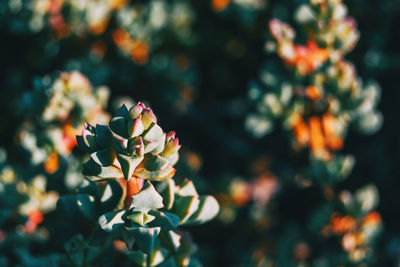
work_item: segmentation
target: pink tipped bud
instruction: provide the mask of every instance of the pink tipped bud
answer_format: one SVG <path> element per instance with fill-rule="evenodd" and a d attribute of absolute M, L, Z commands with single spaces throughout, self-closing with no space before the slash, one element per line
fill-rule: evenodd
<path fill-rule="evenodd" d="M 129 111 L 130 115 L 132 119 L 136 119 L 142 112 L 145 107 L 141 102 L 138 102 L 136 105 L 131 107 Z"/>
<path fill-rule="evenodd" d="M 168 142 L 173 139 L 175 138 L 176 134 L 174 131 L 169 132 L 166 136 L 166 142 Z"/>
<path fill-rule="evenodd" d="M 153 121 L 155 123 L 157 122 L 157 118 L 156 117 L 150 108 L 147 108 L 143 111 L 142 116 L 142 122 L 145 130 L 146 129 L 150 126 L 150 125 Z"/>
<path fill-rule="evenodd" d="M 130 137 L 133 138 L 142 134 L 144 130 L 144 127 L 142 122 L 140 118 L 138 118 L 133 121 L 133 123 L 131 120 L 132 125 L 130 129 Z"/>
<path fill-rule="evenodd" d="M 169 140 L 168 141 L 164 149 L 161 154 L 162 157 L 168 158 L 174 154 L 179 150 L 181 146 L 179 143 L 179 138 L 174 138 Z"/>

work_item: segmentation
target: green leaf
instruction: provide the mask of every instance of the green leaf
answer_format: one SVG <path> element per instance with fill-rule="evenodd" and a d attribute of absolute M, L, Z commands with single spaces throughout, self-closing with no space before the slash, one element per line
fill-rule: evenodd
<path fill-rule="evenodd" d="M 99 217 L 98 222 L 102 229 L 108 232 L 111 232 L 116 230 L 124 224 L 122 217 L 125 213 L 125 210 L 121 210 L 119 211 L 114 211 L 108 212 Z"/>
<path fill-rule="evenodd" d="M 146 267 L 147 265 L 147 260 L 148 256 L 144 253 L 140 251 L 132 251 L 128 253 L 127 256 L 130 261 L 134 263 L 138 266 L 142 267 Z"/>
<path fill-rule="evenodd" d="M 175 192 L 175 183 L 173 179 L 168 179 L 167 181 L 163 182 L 164 184 L 162 189 L 158 188 L 161 195 L 163 199 L 163 203 L 164 205 L 167 209 L 171 209 L 173 205 L 174 201 Z"/>
<path fill-rule="evenodd" d="M 150 126 L 151 128 L 147 130 L 143 137 L 145 141 L 157 142 L 161 140 L 163 137 L 164 132 L 163 131 L 160 126 L 156 125 L 158 124 L 153 124 L 153 126 Z M 165 140 L 165 137 L 164 138 Z"/>
<path fill-rule="evenodd" d="M 116 112 L 114 116 L 117 117 L 127 117 L 129 116 L 129 112 L 125 104 L 123 104 Z"/>
<path fill-rule="evenodd" d="M 141 211 L 134 211 L 125 217 L 132 222 L 138 224 L 142 226 L 154 220 L 155 218 L 155 216 L 148 214 L 145 213 Z"/>
<path fill-rule="evenodd" d="M 107 184 L 103 187 L 100 197 L 101 206 L 101 210 L 105 212 L 111 210 L 115 209 L 118 204 L 123 196 L 122 191 L 122 189 L 118 182 L 114 180 L 108 180 Z"/>
<path fill-rule="evenodd" d="M 96 147 L 95 145 L 90 147 L 87 144 L 87 143 L 83 137 L 84 136 L 81 136 L 77 135 L 76 138 L 78 146 L 80 149 L 87 153 L 92 153 L 93 151 Z M 95 138 L 93 135 L 93 139 Z"/>
<path fill-rule="evenodd" d="M 180 222 L 179 217 L 174 214 L 167 212 L 162 212 L 158 210 L 153 210 L 149 211 L 149 214 L 155 217 L 155 220 L 148 225 L 153 226 L 160 226 L 163 231 L 167 231 L 176 229 Z"/>
<path fill-rule="evenodd" d="M 169 257 L 168 260 L 165 261 L 158 266 L 159 267 L 177 267 L 177 266 L 173 258 L 171 257 Z"/>
<path fill-rule="evenodd" d="M 96 206 L 95 199 L 93 196 L 86 194 L 77 194 L 76 197 L 77 204 L 80 210 L 85 216 L 87 218 L 92 220 L 96 218 L 97 213 L 96 212 Z"/>
<path fill-rule="evenodd" d="M 150 156 L 146 156 L 143 163 L 144 163 L 144 168 L 151 172 L 153 171 L 157 171 L 161 169 L 166 167 L 168 165 L 168 161 L 164 158 L 158 155 L 148 155 Z"/>
<path fill-rule="evenodd" d="M 95 129 L 96 139 L 96 143 L 99 147 L 103 148 L 107 148 L 111 146 L 112 144 L 112 140 L 113 136 L 111 131 L 108 126 L 102 125 L 97 124 Z"/>
<path fill-rule="evenodd" d="M 176 252 L 177 252 L 179 248 L 181 245 L 181 235 L 180 235 L 174 231 L 164 231 L 160 233 L 160 239 L 162 242 L 163 246 L 164 246 L 171 251 Z"/>
<path fill-rule="evenodd" d="M 106 167 L 112 165 L 114 161 L 115 157 L 115 155 L 113 151 L 109 149 L 104 149 L 95 152 L 91 154 L 91 158 L 98 164 L 104 167 Z"/>
<path fill-rule="evenodd" d="M 122 178 L 124 177 L 122 171 L 116 167 L 112 165 L 111 166 L 103 167 L 96 162 L 93 158 L 90 158 L 87 162 L 83 164 L 83 169 L 82 173 L 85 175 L 90 176 L 96 176 L 100 178 L 100 179 L 115 178 Z M 95 179 L 93 180 L 97 180 L 99 179 Z"/>
<path fill-rule="evenodd" d="M 131 207 L 135 208 L 135 210 L 139 210 L 144 212 L 148 212 L 151 209 L 156 209 L 163 208 L 162 198 L 158 192 L 155 189 L 151 183 L 151 182 L 147 181 L 144 185 L 140 192 L 132 196 L 132 202 Z"/>
<path fill-rule="evenodd" d="M 157 155 L 152 155 L 145 158 L 135 171 L 134 174 L 136 176 L 143 179 L 148 179 L 158 181 L 162 181 L 166 180 L 170 178 L 174 175 L 176 170 L 169 164 L 168 160 Z"/>
<path fill-rule="evenodd" d="M 65 249 L 68 255 L 68 256 L 73 263 L 78 266 L 83 266 L 84 262 L 84 255 L 85 245 L 82 236 L 78 235 L 71 238 L 65 245 Z"/>
<path fill-rule="evenodd" d="M 143 156 L 130 156 L 121 154 L 117 154 L 117 157 L 119 162 L 121 166 L 121 169 L 124 175 L 125 180 L 129 180 L 132 176 L 134 172 L 138 165 L 142 162 L 143 158 Z"/>
<path fill-rule="evenodd" d="M 149 260 L 149 264 L 151 267 L 156 266 L 163 262 L 166 258 L 168 255 L 168 251 L 165 249 L 158 247 L 154 249 L 151 255 Z"/>
<path fill-rule="evenodd" d="M 65 196 L 61 196 L 57 202 L 57 209 L 61 210 L 61 211 L 71 219 L 72 218 L 79 218 L 81 211 L 78 206 L 77 204 L 77 200 L 75 195 L 67 195 Z"/>
<path fill-rule="evenodd" d="M 198 196 L 198 194 L 194 185 L 192 181 L 188 179 L 185 179 L 183 183 L 178 187 L 178 192 L 176 193 L 180 196 Z"/>
<path fill-rule="evenodd" d="M 198 197 L 194 196 L 183 196 L 185 197 L 180 197 L 175 200 L 174 205 L 172 212 L 177 215 L 180 219 L 182 224 L 197 210 L 200 203 L 200 201 Z"/>
<path fill-rule="evenodd" d="M 127 122 L 125 117 L 113 117 L 110 121 L 109 125 L 110 125 L 111 130 L 118 135 L 125 138 L 128 138 L 128 135 Z"/>
<path fill-rule="evenodd" d="M 200 199 L 200 203 L 197 210 L 188 220 L 186 224 L 202 224 L 212 219 L 218 214 L 219 210 L 219 205 L 216 199 L 212 196 L 201 196 Z"/>
<path fill-rule="evenodd" d="M 164 149 L 165 141 L 166 136 L 161 127 L 155 124 L 151 124 L 153 125 L 145 132 L 143 139 L 146 143 L 145 152 L 146 153 L 154 152 L 152 153 L 157 154 L 159 153 Z"/>
<path fill-rule="evenodd" d="M 150 228 L 144 227 L 136 227 L 134 228 L 127 228 L 128 231 L 133 235 L 140 250 L 147 254 L 150 254 L 153 250 L 155 243 L 157 237 L 160 232 L 161 228 L 159 227 Z"/>

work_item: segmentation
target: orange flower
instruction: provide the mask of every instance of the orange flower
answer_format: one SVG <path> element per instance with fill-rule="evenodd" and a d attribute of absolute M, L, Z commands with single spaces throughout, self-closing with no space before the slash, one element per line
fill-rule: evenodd
<path fill-rule="evenodd" d="M 307 125 L 300 116 L 295 122 L 293 128 L 294 133 L 296 137 L 297 142 L 301 145 L 307 145 L 310 139 L 309 129 Z"/>
<path fill-rule="evenodd" d="M 141 65 L 147 63 L 149 54 L 149 46 L 145 41 L 141 40 L 136 40 L 133 45 L 132 51 L 131 52 L 131 56 L 134 62 Z"/>
<path fill-rule="evenodd" d="M 355 228 L 357 223 L 355 219 L 353 217 L 349 216 L 338 217 L 334 215 L 333 214 L 333 218 L 331 220 L 332 227 L 333 231 L 337 234 L 344 233 L 350 230 Z"/>
<path fill-rule="evenodd" d="M 38 224 L 41 224 L 39 223 L 43 222 L 43 214 L 38 210 L 31 212 L 28 217 L 28 219 L 24 226 L 24 228 L 25 232 L 29 233 L 33 233 L 36 229 Z"/>
<path fill-rule="evenodd" d="M 129 34 L 125 31 L 122 29 L 117 29 L 113 31 L 112 37 L 114 41 L 115 44 L 119 47 L 123 46 L 125 42 L 129 40 L 130 38 Z"/>
<path fill-rule="evenodd" d="M 127 4 L 127 0 L 109 0 L 109 5 L 111 10 L 121 9 L 122 8 Z"/>
<path fill-rule="evenodd" d="M 311 117 L 309 121 L 310 133 L 310 147 L 313 154 L 321 156 L 325 156 L 324 155 L 326 151 L 325 142 L 322 130 L 320 119 L 317 117 Z"/>
<path fill-rule="evenodd" d="M 290 65 L 295 66 L 300 75 L 306 75 L 312 72 L 322 65 L 325 61 L 329 59 L 329 55 L 327 49 L 323 49 L 318 47 L 317 43 L 314 41 L 308 41 L 307 46 L 299 45 L 294 45 L 293 49 L 294 55 L 283 59 Z"/>
<path fill-rule="evenodd" d="M 63 140 L 62 140 L 65 147 L 68 152 L 72 152 L 73 148 L 77 145 L 76 136 L 81 132 L 77 129 L 75 128 L 70 124 L 68 123 L 64 125 L 63 130 Z"/>
<path fill-rule="evenodd" d="M 230 2 L 230 0 L 212 0 L 212 7 L 215 11 L 220 12 L 226 9 Z"/>
<path fill-rule="evenodd" d="M 309 86 L 305 89 L 305 93 L 307 97 L 314 101 L 318 100 L 322 97 L 322 93 L 321 89 L 316 86 L 312 85 L 314 86 Z"/>
<path fill-rule="evenodd" d="M 108 19 L 100 21 L 99 21 L 95 23 L 90 24 L 88 28 L 88 32 L 94 35 L 99 35 L 105 32 L 106 29 L 108 25 Z"/>
<path fill-rule="evenodd" d="M 338 127 L 340 127 L 338 120 L 331 114 L 324 114 L 322 118 L 322 123 L 323 129 L 326 139 L 326 145 L 333 150 L 337 150 L 342 148 L 343 146 L 343 139 L 337 135 L 337 131 Z"/>
<path fill-rule="evenodd" d="M 229 189 L 231 197 L 233 201 L 236 206 L 240 207 L 246 204 L 250 199 L 250 188 L 248 184 L 244 181 L 240 180 L 234 180 L 231 184 Z"/>
<path fill-rule="evenodd" d="M 51 174 L 55 173 L 58 170 L 59 166 L 59 158 L 58 154 L 53 152 L 52 154 L 51 152 L 48 158 L 45 162 L 44 164 L 44 168 L 47 173 Z"/>
<path fill-rule="evenodd" d="M 365 217 L 363 221 L 363 226 L 372 226 L 376 227 L 380 225 L 381 221 L 381 217 L 379 213 L 375 211 L 368 213 Z"/>

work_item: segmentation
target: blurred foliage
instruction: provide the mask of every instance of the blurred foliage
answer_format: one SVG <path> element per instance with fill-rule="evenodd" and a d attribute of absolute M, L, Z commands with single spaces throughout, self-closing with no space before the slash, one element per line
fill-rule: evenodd
<path fill-rule="evenodd" d="M 400 239 L 398 209 L 399 146 L 396 77 L 400 64 L 398 22 L 399 2 L 387 0 L 286 0 L 148 0 L 0 0 L 1 65 L 0 76 L 0 136 L 0 266 L 155 266 L 164 262 L 165 266 L 196 266 L 202 262 L 204 266 L 395 266 L 400 263 Z M 145 101 L 135 108 L 151 106 L 158 118 L 156 130 L 149 136 L 142 121 L 142 130 L 137 116 L 127 115 L 138 99 Z M 221 207 L 217 219 L 201 226 L 184 226 L 197 218 L 202 223 L 214 215 L 209 202 L 196 192 L 214 194 Z M 109 125 L 113 136 L 120 136 L 119 141 L 94 143 L 90 141 L 100 127 L 95 124 Z M 162 205 L 133 207 L 126 204 L 135 196 L 139 199 L 174 200 Z M 173 133 L 166 135 L 161 129 L 175 129 L 178 140 Z M 182 143 L 179 161 L 173 156 Z M 113 163 L 105 151 L 114 151 Z M 112 178 L 103 175 L 113 168 Z"/>

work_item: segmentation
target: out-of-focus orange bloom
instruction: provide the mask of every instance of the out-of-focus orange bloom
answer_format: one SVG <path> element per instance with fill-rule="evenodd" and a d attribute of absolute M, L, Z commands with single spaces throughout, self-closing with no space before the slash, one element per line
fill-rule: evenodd
<path fill-rule="evenodd" d="M 381 221 L 381 217 L 379 213 L 375 211 L 368 213 L 364 219 L 362 224 L 363 224 L 364 228 L 366 226 L 371 226 L 376 227 L 380 225 Z"/>
<path fill-rule="evenodd" d="M 186 159 L 188 164 L 191 168 L 195 170 L 199 170 L 201 168 L 202 162 L 202 161 L 198 154 L 191 152 L 187 152 L 185 156 Z"/>
<path fill-rule="evenodd" d="M 113 32 L 113 39 L 115 44 L 122 50 L 126 53 L 130 55 L 133 61 L 138 64 L 146 64 L 148 60 L 150 49 L 149 45 L 143 40 L 137 39 L 139 40 L 135 40 L 130 37 L 129 33 L 125 31 L 122 29 L 118 29 Z"/>
<path fill-rule="evenodd" d="M 115 44 L 120 47 L 124 45 L 124 43 L 130 39 L 130 37 L 128 33 L 125 30 L 121 29 L 117 29 L 113 31 L 112 37 Z"/>
<path fill-rule="evenodd" d="M 108 25 L 109 21 L 106 19 L 107 20 L 102 20 L 95 23 L 90 24 L 88 28 L 88 32 L 94 35 L 99 35 L 105 32 L 106 29 Z"/>
<path fill-rule="evenodd" d="M 28 219 L 24 226 L 24 231 L 27 233 L 33 233 L 36 229 L 38 224 L 42 223 L 43 221 L 43 213 L 38 210 L 31 212 L 28 217 Z"/>
<path fill-rule="evenodd" d="M 230 2 L 230 0 L 212 0 L 212 7 L 215 11 L 219 12 L 224 10 L 226 9 Z"/>
<path fill-rule="evenodd" d="M 307 125 L 301 117 L 299 116 L 295 121 L 293 126 L 293 130 L 296 138 L 296 141 L 301 145 L 307 145 L 310 139 L 309 129 Z"/>
<path fill-rule="evenodd" d="M 58 154 L 53 152 L 54 153 L 50 153 L 48 159 L 46 160 L 44 164 L 44 168 L 47 173 L 52 174 L 56 172 L 59 168 L 59 158 Z"/>
<path fill-rule="evenodd" d="M 147 63 L 149 55 L 149 46 L 145 41 L 141 40 L 137 40 L 135 41 L 134 41 L 131 53 L 131 56 L 134 62 L 141 65 Z"/>
<path fill-rule="evenodd" d="M 124 7 L 127 3 L 129 1 L 125 0 L 108 0 L 110 9 L 113 10 L 120 9 Z"/>
<path fill-rule="evenodd" d="M 343 147 L 343 141 L 342 137 L 338 136 L 339 121 L 331 114 L 325 114 L 320 118 L 316 116 L 311 117 L 308 121 L 308 123 L 304 121 L 300 115 L 296 117 L 292 126 L 293 130 L 296 140 L 299 145 L 304 146 L 309 144 L 310 146 L 311 153 L 318 158 L 327 160 L 331 158 L 330 150 L 337 150 Z"/>
<path fill-rule="evenodd" d="M 81 132 L 77 129 L 75 128 L 70 124 L 68 123 L 64 125 L 63 130 L 63 140 L 62 140 L 65 147 L 68 152 L 72 152 L 73 148 L 77 145 L 76 135 L 77 135 Z"/>
<path fill-rule="evenodd" d="M 322 65 L 325 61 L 329 59 L 329 54 L 327 49 L 319 48 L 315 41 L 309 41 L 306 46 L 300 45 L 293 45 L 291 42 L 290 45 L 294 47 L 292 47 L 292 53 L 284 54 L 280 52 L 280 56 L 284 59 L 286 63 L 292 66 L 296 67 L 296 68 L 300 75 L 306 75 L 312 72 Z"/>
<path fill-rule="evenodd" d="M 337 136 L 337 132 L 339 125 L 338 126 L 339 123 L 337 119 L 331 114 L 324 114 L 322 117 L 322 123 L 323 129 L 325 136 L 325 141 L 327 146 L 332 149 L 335 150 L 341 149 L 343 146 L 343 140 L 341 137 Z"/>
<path fill-rule="evenodd" d="M 248 184 L 244 181 L 237 180 L 232 182 L 229 189 L 231 197 L 235 205 L 239 207 L 245 205 L 250 199 L 250 188 Z"/>
<path fill-rule="evenodd" d="M 319 156 L 323 158 L 325 157 L 326 151 L 325 143 L 320 120 L 318 117 L 312 117 L 309 119 L 310 135 L 310 147 L 311 151 L 314 155 Z"/>
<path fill-rule="evenodd" d="M 353 217 L 346 215 L 348 216 L 338 216 L 337 214 L 333 214 L 332 218 L 331 219 L 332 228 L 333 232 L 337 234 L 344 233 L 350 230 L 355 228 L 357 224 L 357 222 Z"/>
<path fill-rule="evenodd" d="M 312 85 L 314 86 L 308 86 L 305 90 L 305 95 L 312 100 L 317 101 L 315 100 L 319 100 L 322 96 L 322 92 L 321 89 L 316 86 Z"/>

